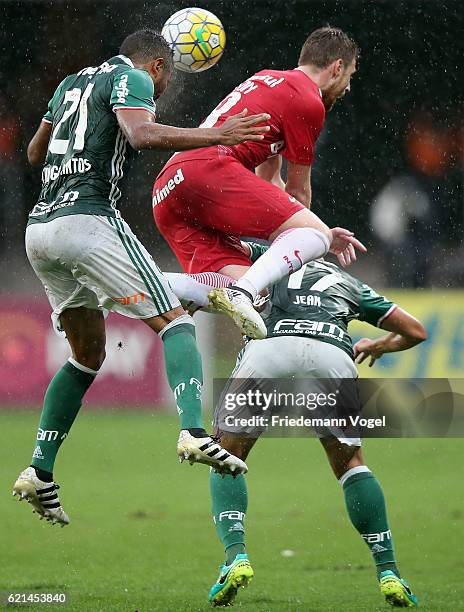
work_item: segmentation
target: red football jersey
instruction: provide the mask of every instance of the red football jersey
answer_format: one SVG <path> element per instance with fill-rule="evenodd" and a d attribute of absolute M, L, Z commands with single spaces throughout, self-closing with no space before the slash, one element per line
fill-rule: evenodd
<path fill-rule="evenodd" d="M 325 115 L 325 110 L 318 86 L 301 70 L 296 69 L 287 71 L 263 70 L 252 76 L 238 86 L 217 106 L 201 125 L 201 127 L 213 127 L 221 124 L 229 117 L 247 108 L 250 115 L 266 112 L 272 116 L 268 123 L 271 128 L 262 141 L 248 141 L 232 147 L 220 147 L 225 152 L 232 155 L 248 168 L 253 169 L 270 157 L 279 153 L 288 160 L 295 163 L 310 165 L 313 160 L 315 143 L 323 126 Z"/>

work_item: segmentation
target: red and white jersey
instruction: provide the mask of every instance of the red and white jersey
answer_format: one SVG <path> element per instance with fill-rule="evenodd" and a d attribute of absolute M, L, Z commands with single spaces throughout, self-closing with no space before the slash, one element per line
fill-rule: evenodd
<path fill-rule="evenodd" d="M 201 127 L 216 127 L 232 116 L 248 108 L 248 115 L 267 113 L 272 117 L 267 123 L 271 128 L 262 141 L 248 141 L 232 147 L 220 147 L 224 153 L 232 155 L 248 168 L 253 169 L 273 155 L 280 154 L 289 161 L 300 164 L 311 165 L 314 155 L 314 146 L 323 126 L 325 115 L 325 110 L 318 86 L 301 70 L 296 69 L 287 71 L 265 70 L 261 71 L 252 76 L 238 86 L 217 106 L 201 125 Z"/>

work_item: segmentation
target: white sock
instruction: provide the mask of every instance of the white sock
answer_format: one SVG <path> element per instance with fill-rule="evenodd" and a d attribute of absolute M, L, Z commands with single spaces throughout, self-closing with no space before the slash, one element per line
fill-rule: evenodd
<path fill-rule="evenodd" d="M 366 472 L 370 472 L 370 470 L 367 466 L 363 465 L 362 466 L 358 466 L 350 469 L 342 475 L 340 479 L 339 480 L 340 484 L 343 486 L 346 481 L 352 476 L 359 473 Z"/>
<path fill-rule="evenodd" d="M 297 271 L 306 263 L 325 255 L 330 247 L 329 241 L 323 233 L 311 228 L 297 228 L 286 231 L 276 238 L 269 248 L 234 285 L 247 291 L 254 297 L 265 288 L 274 284 L 287 275 Z"/>
<path fill-rule="evenodd" d="M 163 273 L 168 280 L 174 293 L 181 301 L 192 302 L 196 305 L 204 308 L 208 306 L 208 293 L 214 288 L 226 287 L 234 280 L 230 277 L 219 273 L 208 272 L 191 275 L 179 273 Z"/>

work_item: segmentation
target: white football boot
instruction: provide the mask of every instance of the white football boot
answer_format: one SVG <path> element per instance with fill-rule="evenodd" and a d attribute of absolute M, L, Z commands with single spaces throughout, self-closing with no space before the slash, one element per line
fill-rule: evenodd
<path fill-rule="evenodd" d="M 26 499 L 33 507 L 35 512 L 39 515 L 41 520 L 44 518 L 52 524 L 59 523 L 63 527 L 69 523 L 69 517 L 63 510 L 56 492 L 60 486 L 53 482 L 44 482 L 38 478 L 33 467 L 27 467 L 19 476 L 13 487 L 13 496 L 19 496 L 19 501 Z"/>
<path fill-rule="evenodd" d="M 195 463 L 202 463 L 212 467 L 214 471 L 223 474 L 230 474 L 234 476 L 241 474 L 245 474 L 248 470 L 246 463 L 237 457 L 231 454 L 222 447 L 215 438 L 210 436 L 199 438 L 192 436 L 189 431 L 184 429 L 180 433 L 177 445 L 177 453 L 181 463 L 187 459 L 192 466 Z"/>
<path fill-rule="evenodd" d="M 250 295 L 245 291 L 241 289 L 233 287 L 226 288 L 214 289 L 208 293 L 209 305 L 213 310 L 227 315 L 232 318 L 235 323 L 239 328 L 242 334 L 253 339 L 262 339 L 266 338 L 267 332 L 266 327 L 262 318 L 255 309 Z"/>

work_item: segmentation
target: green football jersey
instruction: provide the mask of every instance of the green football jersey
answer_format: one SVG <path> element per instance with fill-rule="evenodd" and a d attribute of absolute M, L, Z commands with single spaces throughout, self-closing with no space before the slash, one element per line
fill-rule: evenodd
<path fill-rule="evenodd" d="M 38 201 L 29 215 L 29 223 L 46 222 L 60 216 L 74 214 L 90 214 L 112 216 L 120 216 L 116 208 L 121 192 L 118 186 L 124 172 L 126 161 L 133 152 L 119 126 L 115 112 L 118 108 L 143 109 L 155 114 L 154 85 L 147 71 L 134 68 L 130 58 L 119 55 L 96 67 L 88 67 L 65 78 L 58 87 L 48 105 L 48 110 L 42 120 L 53 124 L 42 176 L 42 187 Z"/>
<path fill-rule="evenodd" d="M 304 265 L 300 270 L 285 278 L 271 288 L 268 304 L 262 314 L 267 330 L 267 337 L 275 337 L 292 335 L 311 337 L 337 346 L 353 357 L 352 341 L 348 331 L 348 323 L 354 319 L 365 321 L 375 326 L 380 326 L 381 322 L 396 308 L 395 304 L 375 292 L 372 288 L 353 277 L 336 265 L 320 260 L 316 260 Z M 268 247 L 251 243 L 252 259 L 254 262 Z"/>

